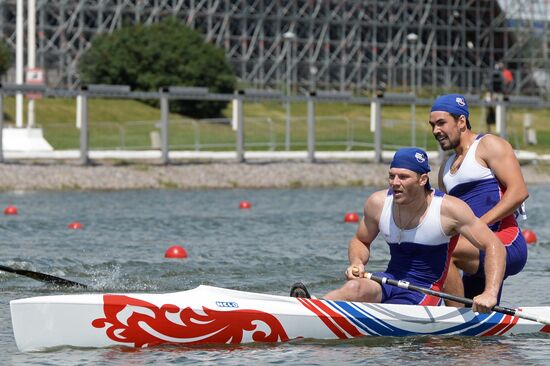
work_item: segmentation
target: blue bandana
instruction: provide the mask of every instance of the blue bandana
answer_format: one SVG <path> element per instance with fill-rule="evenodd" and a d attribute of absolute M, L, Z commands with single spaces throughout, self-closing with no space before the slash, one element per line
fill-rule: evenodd
<path fill-rule="evenodd" d="M 423 150 L 419 148 L 413 147 L 399 149 L 397 152 L 396 152 L 390 165 L 390 168 L 402 168 L 410 170 L 420 174 L 424 174 L 432 171 L 428 162 L 428 158 L 427 153 Z"/>
<path fill-rule="evenodd" d="M 390 168 L 402 168 L 410 170 L 415 172 L 421 174 L 427 173 L 431 171 L 430 164 L 429 166 L 427 153 L 423 150 L 419 148 L 413 147 L 399 149 L 397 152 L 396 152 L 390 165 Z M 428 179 L 426 186 L 427 189 L 432 189 Z"/>
<path fill-rule="evenodd" d="M 436 99 L 431 108 L 431 112 L 438 111 L 442 111 L 447 112 L 454 115 L 464 115 L 468 120 L 469 116 L 469 111 L 468 106 L 466 100 L 464 96 L 459 94 L 449 94 L 447 95 L 443 95 Z"/>

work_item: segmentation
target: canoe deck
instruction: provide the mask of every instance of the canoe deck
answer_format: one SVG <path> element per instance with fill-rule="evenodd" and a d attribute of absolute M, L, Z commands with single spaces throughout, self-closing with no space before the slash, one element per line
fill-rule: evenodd
<path fill-rule="evenodd" d="M 91 347 L 125 346 L 134 347 L 147 347 L 162 344 L 196 345 L 201 344 L 236 344 L 256 342 L 283 342 L 298 338 L 327 339 L 346 339 L 368 336 L 455 335 L 474 336 L 490 336 L 527 333 L 550 332 L 550 327 L 531 321 L 498 313 L 476 315 L 471 310 L 440 306 L 439 307 L 333 301 L 314 299 L 299 299 L 283 296 L 245 292 L 202 285 L 187 291 L 162 294 L 86 294 L 47 296 L 13 300 L 10 304 L 15 340 L 20 351 L 40 350 L 60 346 Z M 546 316 L 550 314 L 550 307 L 529 307 L 523 309 L 526 313 Z"/>

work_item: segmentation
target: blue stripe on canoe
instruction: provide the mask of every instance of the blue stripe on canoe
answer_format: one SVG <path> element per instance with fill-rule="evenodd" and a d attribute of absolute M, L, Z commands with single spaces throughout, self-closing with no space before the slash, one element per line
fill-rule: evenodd
<path fill-rule="evenodd" d="M 416 332 L 411 332 L 394 326 L 373 316 L 373 315 L 360 308 L 353 303 L 341 301 L 330 301 L 331 305 L 341 310 L 340 312 L 350 321 L 360 328 L 371 335 L 390 336 L 405 336 L 417 334 Z"/>
<path fill-rule="evenodd" d="M 380 335 L 375 332 L 365 325 L 364 322 L 359 321 L 359 317 L 351 315 L 348 311 L 341 306 L 342 304 L 350 306 L 350 303 L 346 302 L 336 301 L 329 301 L 330 305 L 332 306 L 334 310 L 345 316 L 346 319 L 362 330 L 370 335 Z M 373 318 L 371 319 L 374 321 L 377 319 Z M 373 317 L 369 314 L 365 314 L 367 315 Z"/>
<path fill-rule="evenodd" d="M 475 317 L 471 320 L 467 322 L 462 325 L 450 328 L 443 333 L 433 333 L 436 334 L 443 334 L 448 333 L 454 331 L 460 331 L 459 335 L 472 336 L 479 335 L 487 331 L 497 325 L 501 322 L 505 315 L 503 314 L 494 312 L 489 314 L 480 314 Z"/>
<path fill-rule="evenodd" d="M 482 334 L 486 332 L 501 322 L 505 315 L 500 313 L 481 314 L 464 323 L 434 332 L 422 332 L 410 331 L 396 327 L 376 317 L 353 303 L 341 301 L 328 301 L 331 305 L 341 313 L 351 322 L 361 329 L 371 335 L 390 336 L 405 336 L 431 334 L 435 335 L 458 334 L 468 336 L 474 336 Z"/>

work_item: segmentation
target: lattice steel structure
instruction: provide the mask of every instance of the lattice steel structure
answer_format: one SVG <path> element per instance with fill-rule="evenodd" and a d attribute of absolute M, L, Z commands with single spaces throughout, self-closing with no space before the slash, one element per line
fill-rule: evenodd
<path fill-rule="evenodd" d="M 112 32 L 126 24 L 137 22 L 152 23 L 168 16 L 175 16 L 203 34 L 205 39 L 225 49 L 228 57 L 243 85 L 248 87 L 284 89 L 289 77 L 294 92 L 312 89 L 352 90 L 367 93 L 383 85 L 390 89 L 408 91 L 413 86 L 434 92 L 454 89 L 475 93 L 487 86 L 496 63 L 503 62 L 514 74 L 514 92 L 535 93 L 546 90 L 548 77 L 548 23 L 549 7 L 546 1 L 524 0 L 292 0 L 37 0 L 37 65 L 46 69 L 47 85 L 73 87 L 79 84 L 77 65 L 80 57 L 89 47 L 95 35 L 102 32 Z M 2 0 L 0 4 L 0 31 L 11 46 L 15 48 L 15 0 Z M 284 34 L 290 31 L 294 36 L 284 38 Z"/>

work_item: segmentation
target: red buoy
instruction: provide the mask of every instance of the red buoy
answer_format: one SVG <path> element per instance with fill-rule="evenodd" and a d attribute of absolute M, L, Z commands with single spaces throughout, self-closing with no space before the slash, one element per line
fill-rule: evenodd
<path fill-rule="evenodd" d="M 522 231 L 522 232 L 527 244 L 535 244 L 537 241 L 537 237 L 534 231 L 530 230 L 531 229 L 526 229 Z"/>
<path fill-rule="evenodd" d="M 69 223 L 68 226 L 69 229 L 76 230 L 83 229 L 83 224 L 77 221 L 76 221 Z"/>
<path fill-rule="evenodd" d="M 4 214 L 7 215 L 17 215 L 18 213 L 18 211 L 16 207 L 12 205 L 8 205 L 4 210 Z"/>
<path fill-rule="evenodd" d="M 187 253 L 184 248 L 178 245 L 173 245 L 166 250 L 165 254 L 165 258 L 187 258 Z"/>
<path fill-rule="evenodd" d="M 344 218 L 344 222 L 349 223 L 355 223 L 359 221 L 359 216 L 357 213 L 353 212 L 348 212 L 350 213 L 346 213 Z"/>
<path fill-rule="evenodd" d="M 239 208 L 242 209 L 250 209 L 252 206 L 250 202 L 248 201 L 241 201 L 239 205 Z"/>

